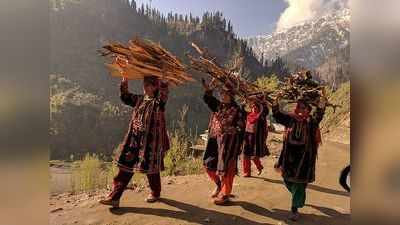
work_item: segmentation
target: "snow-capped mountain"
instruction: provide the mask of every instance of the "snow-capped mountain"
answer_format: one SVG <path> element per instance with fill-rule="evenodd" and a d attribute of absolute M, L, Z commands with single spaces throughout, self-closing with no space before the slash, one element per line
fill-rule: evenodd
<path fill-rule="evenodd" d="M 327 62 L 333 62 L 337 63 L 335 70 L 344 66 L 347 67 L 349 59 L 350 23 L 350 10 L 346 8 L 310 21 L 307 21 L 284 30 L 277 31 L 269 35 L 248 38 L 249 45 L 260 59 L 269 60 L 273 59 L 279 56 L 286 60 L 291 64 L 298 65 L 306 68 L 318 70 L 319 67 L 326 67 Z"/>

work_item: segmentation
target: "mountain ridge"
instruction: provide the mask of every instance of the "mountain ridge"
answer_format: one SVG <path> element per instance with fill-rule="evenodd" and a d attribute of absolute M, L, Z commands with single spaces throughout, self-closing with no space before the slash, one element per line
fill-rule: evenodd
<path fill-rule="evenodd" d="M 350 36 L 350 10 L 345 8 L 326 15 L 319 18 L 303 22 L 295 26 L 278 31 L 268 35 L 261 35 L 246 39 L 249 45 L 260 60 L 270 60 L 276 58 L 277 56 L 281 57 L 289 63 L 295 65 L 291 68 L 294 70 L 301 68 L 314 70 L 322 81 L 332 84 L 336 82 L 342 83 L 349 79 L 349 68 Z M 321 69 L 328 60 L 336 57 L 337 63 L 330 73 L 327 73 L 327 69 Z M 334 80 L 336 77 L 340 77 L 339 81 Z"/>

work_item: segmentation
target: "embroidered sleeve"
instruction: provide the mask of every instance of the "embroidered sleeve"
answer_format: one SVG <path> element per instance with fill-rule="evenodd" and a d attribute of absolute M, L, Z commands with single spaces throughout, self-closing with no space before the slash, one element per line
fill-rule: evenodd
<path fill-rule="evenodd" d="M 130 106 L 134 107 L 138 100 L 141 96 L 140 95 L 136 95 L 129 92 L 128 87 L 128 83 L 126 82 L 121 82 L 120 87 L 120 98 L 123 103 Z"/>
<path fill-rule="evenodd" d="M 212 91 L 208 91 L 204 93 L 203 99 L 204 101 L 210 109 L 211 111 L 216 112 L 218 111 L 218 107 L 220 104 L 220 102 L 212 95 Z"/>

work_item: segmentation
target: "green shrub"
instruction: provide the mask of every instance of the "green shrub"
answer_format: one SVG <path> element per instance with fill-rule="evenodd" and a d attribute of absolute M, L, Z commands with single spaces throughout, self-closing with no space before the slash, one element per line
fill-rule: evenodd
<path fill-rule="evenodd" d="M 74 161 L 72 168 L 72 174 L 71 179 L 72 191 L 76 193 L 83 192 L 89 192 L 98 189 L 106 188 L 112 183 L 112 179 L 116 172 L 116 168 L 110 163 L 106 164 L 95 154 L 92 155 L 88 153 L 81 161 Z"/>
<path fill-rule="evenodd" d="M 171 146 L 164 159 L 165 167 L 164 175 L 170 175 L 168 176 L 176 175 L 180 175 L 195 174 L 200 172 L 202 168 L 202 161 L 194 157 L 191 153 L 190 146 L 195 142 L 197 137 L 193 137 L 187 134 L 186 129 L 186 119 L 188 108 L 189 107 L 185 106 L 179 111 L 180 117 L 179 121 L 177 121 L 178 127 L 174 129 L 174 130 L 170 138 L 170 142 Z"/>
<path fill-rule="evenodd" d="M 270 92 L 274 91 L 278 88 L 279 82 L 279 80 L 277 76 L 273 74 L 274 75 L 267 76 L 263 76 L 258 78 L 254 83 L 255 84 L 259 87 L 264 91 Z"/>

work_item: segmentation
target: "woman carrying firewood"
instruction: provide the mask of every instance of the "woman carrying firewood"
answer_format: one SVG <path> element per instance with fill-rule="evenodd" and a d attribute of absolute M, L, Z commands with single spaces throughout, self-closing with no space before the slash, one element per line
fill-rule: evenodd
<path fill-rule="evenodd" d="M 310 116 L 312 108 L 308 102 L 302 99 L 298 100 L 296 107 L 292 113 L 284 113 L 280 111 L 279 102 L 281 95 L 278 95 L 272 107 L 273 116 L 277 122 L 285 126 L 285 131 L 283 146 L 278 162 L 274 166 L 277 171 L 281 173 L 285 184 L 292 196 L 292 202 L 290 219 L 296 221 L 299 217 L 298 208 L 302 208 L 305 204 L 306 196 L 306 188 L 308 183 L 314 182 L 315 178 L 315 168 L 318 146 L 321 141 L 319 129 L 319 124 L 323 118 L 327 101 L 323 94 L 319 99 L 315 112 Z"/>
<path fill-rule="evenodd" d="M 114 207 L 119 207 L 120 198 L 131 179 L 135 170 L 141 172 L 146 173 L 151 191 L 149 195 L 146 199 L 147 202 L 156 202 L 160 197 L 161 188 L 160 171 L 164 169 L 163 159 L 166 152 L 169 148 L 169 141 L 166 128 L 164 113 L 168 95 L 168 84 L 160 81 L 157 77 L 149 76 L 151 77 L 144 77 L 143 86 L 144 95 L 133 94 L 128 91 L 128 82 L 126 78 L 123 78 L 120 87 L 120 97 L 123 103 L 133 107 L 132 119 L 131 119 L 127 133 L 121 146 L 120 153 L 116 160 L 119 169 L 118 174 L 114 177 L 112 190 L 107 199 L 99 201 L 101 204 L 110 205 Z"/>
<path fill-rule="evenodd" d="M 212 193 L 211 197 L 214 198 L 213 202 L 218 205 L 223 205 L 227 203 L 231 194 L 234 178 L 237 173 L 237 159 L 240 152 L 240 148 L 242 141 L 242 132 L 244 125 L 242 113 L 240 108 L 234 100 L 234 98 L 232 90 L 227 88 L 221 88 L 219 100 L 213 96 L 210 86 L 203 79 L 203 86 L 205 91 L 204 98 L 205 102 L 212 112 L 209 125 L 209 137 L 204 156 L 203 161 L 206 171 L 211 180 L 216 184 L 216 188 Z"/>
<path fill-rule="evenodd" d="M 260 158 L 270 155 L 266 142 L 268 133 L 267 117 L 269 112 L 269 110 L 265 100 L 263 97 L 254 97 L 250 99 L 250 112 L 247 113 L 246 120 L 246 125 L 244 137 L 244 141 L 242 159 L 243 177 L 251 177 L 251 160 L 254 163 L 258 171 L 258 175 L 262 174 L 263 167 L 261 163 Z"/>

